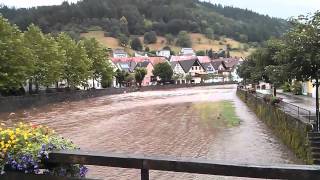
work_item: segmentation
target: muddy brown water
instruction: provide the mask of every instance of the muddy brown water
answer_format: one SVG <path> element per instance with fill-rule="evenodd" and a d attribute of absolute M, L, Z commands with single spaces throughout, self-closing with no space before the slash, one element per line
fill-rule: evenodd
<path fill-rule="evenodd" d="M 25 122 L 47 125 L 54 129 L 64 137 L 69 138 L 84 150 L 104 152 L 136 154 L 151 156 L 169 156 L 179 158 L 195 158 L 228 162 L 250 163 L 257 164 L 302 164 L 291 151 L 276 138 L 263 122 L 258 119 L 255 115 L 235 94 L 236 88 L 232 85 L 224 86 L 198 87 L 160 91 L 140 92 L 100 97 L 74 102 L 65 102 L 15 113 L 8 116 L 4 114 L 0 116 L 3 122 L 11 124 L 23 118 Z M 223 101 L 222 100 L 233 101 L 236 111 L 241 121 L 239 126 L 221 129 L 209 128 L 201 122 L 199 116 L 192 107 L 194 103 Z M 140 170 L 134 170 L 104 167 L 90 167 L 88 177 L 93 178 L 131 180 L 140 178 Z M 243 179 L 245 178 L 224 177 L 167 172 L 151 171 L 150 179 L 170 180 L 175 179 L 181 180 L 228 179 Z"/>

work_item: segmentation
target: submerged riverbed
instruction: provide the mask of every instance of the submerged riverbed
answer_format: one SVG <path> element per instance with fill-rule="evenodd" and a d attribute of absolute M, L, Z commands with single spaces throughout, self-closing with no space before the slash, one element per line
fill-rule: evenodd
<path fill-rule="evenodd" d="M 47 125 L 55 130 L 63 136 L 71 139 L 84 150 L 107 152 L 164 156 L 197 158 L 221 161 L 260 164 L 301 163 L 272 133 L 246 106 L 243 102 L 238 99 L 235 93 L 236 89 L 234 85 L 199 87 L 161 91 L 140 92 L 95 98 L 74 102 L 59 103 L 44 107 L 24 111 L 9 115 L 1 115 L 2 121 L 9 125 L 22 119 L 27 122 Z M 113 168 L 90 167 L 89 177 L 109 179 L 139 179 L 139 170 L 132 170 Z M 151 171 L 150 179 L 176 179 L 244 179 L 242 178 L 228 178 L 212 176 L 178 173 Z"/>

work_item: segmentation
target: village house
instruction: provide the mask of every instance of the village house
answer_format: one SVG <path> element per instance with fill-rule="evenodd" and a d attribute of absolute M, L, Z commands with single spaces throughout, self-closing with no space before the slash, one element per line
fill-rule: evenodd
<path fill-rule="evenodd" d="M 139 67 L 144 68 L 146 68 L 147 72 L 147 73 L 142 83 L 142 87 L 143 86 L 155 85 L 157 80 L 154 76 L 152 72 L 154 68 L 155 65 L 159 63 L 167 62 L 168 61 L 164 58 L 166 57 L 130 57 L 128 58 L 112 58 L 112 61 L 113 63 L 118 65 L 121 70 L 123 70 L 129 73 L 134 73 L 134 70 Z"/>
<path fill-rule="evenodd" d="M 187 81 L 186 78 L 187 75 L 191 75 L 192 79 L 191 78 L 191 83 L 193 83 L 197 84 L 201 83 L 203 76 L 207 74 L 206 71 L 205 67 L 202 65 L 197 57 L 189 57 L 189 59 L 182 58 L 184 59 L 182 60 L 177 60 L 177 59 L 170 62 L 173 69 L 175 75 L 181 75 L 181 78 L 179 78 L 177 83 L 184 83 Z"/>
<path fill-rule="evenodd" d="M 180 52 L 180 55 L 183 56 L 196 56 L 196 55 L 195 51 L 191 48 L 182 48 Z"/>
<path fill-rule="evenodd" d="M 162 57 L 166 57 L 168 60 L 170 58 L 171 54 L 170 50 L 159 50 L 161 51 L 157 51 L 156 54 L 158 56 Z"/>
<path fill-rule="evenodd" d="M 123 48 L 116 48 L 118 49 L 114 49 L 113 52 L 113 57 L 116 58 L 127 58 L 128 57 L 128 53 L 126 52 L 125 51 Z"/>
<path fill-rule="evenodd" d="M 137 57 L 148 57 L 148 54 L 145 52 L 135 51 L 135 52 L 134 56 Z"/>

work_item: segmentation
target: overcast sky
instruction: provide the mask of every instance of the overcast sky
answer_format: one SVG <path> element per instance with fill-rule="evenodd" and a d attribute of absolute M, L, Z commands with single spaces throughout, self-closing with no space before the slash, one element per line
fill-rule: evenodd
<path fill-rule="evenodd" d="M 320 0 L 202 0 L 205 1 L 210 1 L 214 3 L 219 3 L 223 5 L 227 5 L 232 6 L 243 8 L 247 8 L 262 14 L 267 14 L 271 16 L 276 17 L 287 18 L 293 16 L 297 16 L 301 14 L 313 13 L 317 10 L 320 10 Z M 9 6 L 22 7 L 28 7 L 44 5 L 53 5 L 60 4 L 65 0 L 0 0 L 0 4 L 4 4 Z M 79 0 L 67 0 L 70 2 L 75 2 Z"/>

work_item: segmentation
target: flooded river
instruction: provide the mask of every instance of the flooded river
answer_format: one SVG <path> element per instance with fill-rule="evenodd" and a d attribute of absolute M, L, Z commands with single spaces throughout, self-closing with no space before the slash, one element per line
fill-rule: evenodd
<path fill-rule="evenodd" d="M 145 155 L 165 156 L 206 159 L 221 161 L 260 164 L 301 163 L 272 133 L 246 106 L 243 102 L 238 99 L 235 93 L 237 89 L 232 85 L 227 86 L 199 87 L 160 91 L 140 92 L 100 97 L 74 102 L 59 103 L 45 107 L 29 110 L 4 118 L 9 123 L 22 118 L 28 122 L 47 125 L 65 137 L 71 139 L 84 150 Z M 210 128 L 200 121 L 199 115 L 194 111 L 193 105 L 200 102 L 216 102 L 218 101 L 232 101 L 236 109 L 236 113 L 240 119 L 240 125 L 226 128 Z M 139 179 L 141 171 L 115 168 L 90 167 L 89 177 L 96 178 L 130 180 Z M 150 179 L 170 180 L 213 179 L 244 179 L 242 178 L 228 178 L 213 176 L 151 171 Z"/>

